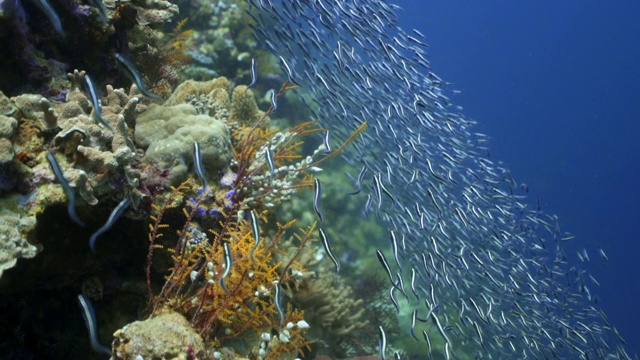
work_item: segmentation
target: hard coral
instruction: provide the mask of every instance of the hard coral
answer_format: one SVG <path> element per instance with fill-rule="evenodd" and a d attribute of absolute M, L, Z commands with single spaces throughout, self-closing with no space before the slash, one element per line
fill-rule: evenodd
<path fill-rule="evenodd" d="M 3 113 L 0 117 L 0 171 L 4 182 L 25 195 L 24 199 L 10 195 L 2 199 L 7 202 L 6 208 L 19 207 L 25 212 L 14 216 L 20 219 L 32 219 L 48 206 L 67 201 L 60 185 L 53 183 L 55 177 L 43 151 L 48 147 L 55 153 L 64 177 L 80 194 L 86 203 L 94 205 L 102 198 L 114 196 L 121 200 L 123 191 L 138 199 L 145 195 L 138 189 L 141 173 L 136 167 L 137 154 L 126 123 L 134 123 L 139 99 L 133 92 L 128 93 L 108 87 L 108 104 L 103 107 L 103 117 L 110 125 L 111 130 L 98 123 L 94 117 L 92 104 L 80 90 L 84 81 L 84 72 L 77 71 L 68 75 L 74 87 L 68 92 L 65 103 L 54 102 L 35 94 L 24 94 L 8 99 L 0 93 L 0 108 Z M 26 237 L 31 227 L 14 227 L 11 231 L 1 231 L 10 240 L 4 252 L 8 259 L 19 257 L 33 257 L 37 249 L 27 246 Z M 14 148 L 19 149 L 23 163 L 13 159 Z M 11 260 L 6 263 L 12 265 Z"/>
<path fill-rule="evenodd" d="M 109 103 L 103 109 L 103 118 L 109 123 L 111 130 L 98 123 L 87 98 L 80 90 L 84 77 L 84 72 L 77 71 L 69 75 L 74 87 L 67 95 L 67 102 L 62 104 L 54 104 L 57 126 L 63 129 L 54 137 L 54 145 L 65 153 L 69 161 L 73 161 L 73 168 L 68 167 L 65 176 L 69 182 L 77 186 L 83 199 L 92 205 L 98 203 L 98 198 L 114 191 L 110 185 L 113 178 L 123 178 L 127 180 L 127 189 L 135 191 L 139 184 L 140 172 L 134 166 L 134 162 L 137 158 L 127 123 L 132 123 L 136 115 L 136 107 L 140 101 L 140 97 L 135 95 L 134 88 L 127 94 L 122 90 L 115 90 L 111 87 L 107 87 Z"/>
<path fill-rule="evenodd" d="M 187 359 L 190 354 L 204 354 L 204 343 L 202 338 L 182 315 L 172 311 L 165 311 L 143 321 L 137 321 L 127 325 L 114 333 L 113 350 L 112 359 L 136 359 L 139 355 L 146 359 Z"/>
<path fill-rule="evenodd" d="M 170 169 L 170 184 L 177 185 L 185 180 L 189 169 L 193 164 L 193 144 L 196 140 L 201 146 L 203 164 L 208 174 L 216 174 L 220 171 L 225 171 L 233 157 L 229 127 L 236 123 L 253 123 L 260 114 L 252 96 L 236 96 L 237 90 L 231 98 L 231 83 L 225 78 L 219 78 L 205 82 L 187 81 L 179 85 L 163 105 L 153 105 L 139 117 L 135 132 L 135 137 L 138 145 L 147 150 L 146 158 L 162 169 Z"/>
<path fill-rule="evenodd" d="M 14 267 L 18 259 L 23 258 L 33 258 L 37 253 L 37 248 L 29 243 L 22 234 L 27 232 L 35 226 L 36 221 L 34 217 L 25 217 L 6 209 L 0 210 L 0 278 L 5 270 Z"/>

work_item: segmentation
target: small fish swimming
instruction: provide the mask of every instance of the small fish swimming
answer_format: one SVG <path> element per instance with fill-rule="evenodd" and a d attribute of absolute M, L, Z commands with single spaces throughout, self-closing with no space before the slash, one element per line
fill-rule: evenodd
<path fill-rule="evenodd" d="M 382 326 L 379 326 L 378 330 L 378 340 L 379 352 L 379 356 L 381 360 L 386 360 L 386 351 L 387 343 L 386 334 Z"/>
<path fill-rule="evenodd" d="M 331 150 L 330 137 L 331 133 L 327 130 L 325 133 L 325 135 L 323 138 L 323 143 L 324 153 L 326 154 L 331 153 L 332 149 Z"/>
<path fill-rule="evenodd" d="M 270 178 L 272 181 L 275 175 L 275 166 L 274 157 L 271 148 L 270 144 L 266 144 L 265 153 L 265 157 L 270 173 Z"/>
<path fill-rule="evenodd" d="M 89 92 L 92 105 L 93 105 L 95 116 L 99 123 L 105 126 L 108 130 L 113 130 L 107 121 L 103 118 L 102 113 L 101 101 L 98 94 L 97 90 L 93 82 L 88 74 L 85 74 L 85 81 L 87 85 Z"/>
<path fill-rule="evenodd" d="M 418 294 L 416 290 L 415 281 L 416 283 L 416 270 L 412 266 L 411 271 L 410 286 L 412 291 L 414 295 L 418 301 L 420 300 L 420 296 Z"/>
<path fill-rule="evenodd" d="M 101 345 L 97 337 L 97 327 L 94 310 L 89 299 L 82 294 L 78 294 L 78 301 L 82 311 L 82 316 L 84 320 L 86 326 L 89 332 L 91 346 L 94 351 L 103 353 L 111 355 L 111 350 L 105 346 Z"/>
<path fill-rule="evenodd" d="M 152 93 L 147 89 L 143 82 L 142 78 L 135 65 L 118 53 L 116 53 L 115 56 L 118 61 L 123 65 L 125 69 L 127 74 L 133 79 L 138 89 L 142 95 L 152 100 L 163 100 L 160 96 Z"/>
<path fill-rule="evenodd" d="M 601 247 L 598 247 L 598 250 L 601 257 L 606 261 L 610 260 L 609 259 L 605 252 L 604 251 Z"/>
<path fill-rule="evenodd" d="M 232 262 L 232 256 L 229 242 L 223 240 L 224 263 L 223 273 L 218 280 L 219 285 L 225 292 L 229 291 L 225 283 L 225 280 L 228 276 L 230 274 L 233 263 Z"/>
<path fill-rule="evenodd" d="M 367 194 L 367 198 L 363 212 L 364 217 L 367 218 L 369 217 L 370 209 L 372 205 L 373 199 L 372 195 L 371 194 Z"/>
<path fill-rule="evenodd" d="M 339 272 L 341 267 L 340 263 L 335 256 L 331 247 L 330 239 L 328 237 L 325 232 L 322 228 L 319 228 L 319 235 L 325 251 L 330 258 L 334 263 L 336 267 L 336 274 L 337 276 Z"/>
<path fill-rule="evenodd" d="M 206 194 L 209 190 L 208 183 L 206 178 L 205 171 L 202 159 L 201 149 L 199 143 L 196 141 L 193 148 L 193 160 L 196 174 L 198 175 L 201 180 L 203 184 L 203 194 Z"/>
<path fill-rule="evenodd" d="M 415 308 L 412 312 L 411 319 L 411 324 L 410 333 L 412 337 L 419 341 L 419 339 L 416 335 L 415 333 L 415 329 L 417 318 L 417 314 L 418 310 L 416 309 Z"/>
<path fill-rule="evenodd" d="M 278 107 L 277 100 L 277 94 L 275 90 L 273 89 L 272 88 L 270 97 L 271 107 L 270 112 L 274 112 L 276 111 Z"/>
<path fill-rule="evenodd" d="M 369 169 L 365 166 L 363 166 L 359 173 L 358 177 L 357 177 L 355 185 L 356 185 L 356 189 L 353 191 L 349 193 L 346 194 L 348 195 L 355 195 L 359 193 L 362 189 L 362 184 L 365 177 Z"/>
<path fill-rule="evenodd" d="M 391 246 L 395 261 L 400 271 L 401 273 L 402 271 L 402 267 L 399 260 L 399 254 L 398 243 L 397 238 L 395 233 L 392 229 L 390 232 Z"/>
<path fill-rule="evenodd" d="M 35 3 L 45 15 L 49 20 L 53 26 L 55 30 L 62 38 L 66 38 L 66 34 L 64 31 L 60 18 L 55 10 L 47 0 L 34 0 Z"/>
<path fill-rule="evenodd" d="M 280 318 L 280 327 L 279 329 L 281 333 L 282 331 L 283 326 L 284 327 L 285 315 L 282 304 L 282 297 L 280 285 L 278 280 L 274 280 L 274 301 L 277 312 L 278 311 Z"/>
<path fill-rule="evenodd" d="M 250 70 L 251 76 L 251 83 L 246 87 L 245 92 L 251 87 L 255 85 L 257 81 L 257 64 L 255 58 L 252 58 L 251 61 L 251 66 Z"/>
<path fill-rule="evenodd" d="M 455 349 L 475 358 L 550 358 L 632 358 L 626 355 L 623 342 L 596 303 L 584 282 L 588 277 L 584 269 L 570 264 L 559 245 L 571 237 L 560 231 L 555 216 L 543 213 L 535 196 L 526 196 L 528 188 L 520 189 L 507 168 L 491 160 L 487 136 L 474 131 L 476 123 L 463 116 L 446 95 L 450 86 L 433 71 L 426 50 L 425 36 L 417 30 L 406 32 L 398 26 L 397 7 L 384 0 L 340 1 L 321 1 L 251 0 L 249 11 L 257 24 L 254 36 L 277 58 L 287 75 L 301 74 L 295 80 L 314 94 L 309 110 L 334 137 L 347 138 L 349 128 L 366 120 L 371 129 L 340 154 L 347 166 L 363 166 L 352 194 L 365 193 L 362 200 L 366 217 L 375 201 L 378 224 L 397 234 L 398 268 L 411 277 L 411 290 L 419 301 L 406 302 L 410 309 L 404 314 L 417 316 L 426 303 L 430 329 L 420 337 L 424 351 L 417 358 L 437 356 L 448 359 L 460 358 Z M 392 284 L 389 293 L 389 307 L 398 306 L 393 292 L 403 290 L 403 278 L 390 270 L 384 255 L 378 250 L 376 254 Z M 501 338 L 500 334 L 520 334 L 515 338 Z M 433 354 L 432 345 L 437 344 L 441 353 Z M 580 256 L 586 261 L 589 255 L 580 250 Z M 430 336 L 441 336 L 441 341 L 431 341 Z M 372 186 L 363 186 L 373 176 Z M 416 325 L 413 334 L 421 330 Z"/>
<path fill-rule="evenodd" d="M 62 186 L 68 198 L 68 213 L 71 219 L 76 223 L 82 227 L 86 226 L 79 217 L 76 211 L 75 206 L 75 192 L 73 188 L 69 185 L 67 181 L 64 177 L 61 169 L 55 157 L 51 151 L 47 151 L 47 158 L 52 168 L 56 178 Z"/>
<path fill-rule="evenodd" d="M 261 241 L 259 225 L 259 220 L 257 215 L 254 210 L 249 210 L 250 223 L 254 240 L 254 245 L 250 251 L 250 259 L 255 266 L 256 262 L 254 256 L 255 251 L 259 245 Z"/>
<path fill-rule="evenodd" d="M 373 176 L 374 182 L 375 188 L 374 186 L 375 194 L 375 195 L 377 199 L 377 204 L 376 213 L 379 218 L 380 216 L 379 212 L 382 206 L 382 197 L 381 182 L 380 173 L 378 173 Z"/>
<path fill-rule="evenodd" d="M 376 254 L 380 262 L 388 276 L 393 286 L 395 287 L 396 285 L 393 280 L 393 277 L 389 266 L 385 256 L 384 255 L 380 250 L 376 250 Z"/>
<path fill-rule="evenodd" d="M 279 56 L 280 63 L 281 67 L 287 75 L 288 81 L 289 82 L 291 83 L 299 86 L 297 82 L 295 80 L 292 73 L 291 69 L 285 60 L 282 56 Z"/>
<path fill-rule="evenodd" d="M 424 338 L 427 343 L 428 347 L 428 354 L 429 358 L 432 358 L 431 354 L 432 350 L 432 346 L 431 343 L 430 338 L 426 330 L 423 330 L 422 333 Z"/>
<path fill-rule="evenodd" d="M 322 195 L 321 185 L 320 181 L 318 178 L 314 178 L 314 191 L 313 206 L 314 210 L 319 218 L 320 224 L 324 223 L 323 222 L 323 216 L 320 207 L 321 193 Z"/>
<path fill-rule="evenodd" d="M 127 197 L 121 201 L 113 210 L 110 215 L 106 223 L 93 234 L 91 235 L 89 243 L 90 248 L 93 253 L 95 253 L 95 243 L 98 236 L 110 229 L 117 220 L 131 204 L 131 198 Z"/>
<path fill-rule="evenodd" d="M 389 290 L 389 297 L 396 310 L 399 315 L 400 311 L 400 307 L 399 304 L 395 295 L 395 290 L 397 290 L 398 289 L 394 286 L 391 286 Z"/>

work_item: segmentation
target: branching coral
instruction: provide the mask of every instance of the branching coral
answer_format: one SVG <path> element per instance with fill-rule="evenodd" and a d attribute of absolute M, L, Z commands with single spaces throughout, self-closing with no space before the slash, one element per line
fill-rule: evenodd
<path fill-rule="evenodd" d="M 142 184 L 145 178 L 145 170 L 138 167 L 139 154 L 134 147 L 129 126 L 135 123 L 137 112 L 144 109 L 133 88 L 129 93 L 107 87 L 107 102 L 103 108 L 103 118 L 109 127 L 103 125 L 96 120 L 93 105 L 81 90 L 85 80 L 84 72 L 77 71 L 68 75 L 73 86 L 66 94 L 66 103 L 55 102 L 35 94 L 23 94 L 9 99 L 0 93 L 0 145 L 5 148 L 0 159 L 0 189 L 20 192 L 22 196 L 7 194 L 1 198 L 3 208 L 10 209 L 23 218 L 36 218 L 46 207 L 67 201 L 61 185 L 57 184 L 50 164 L 45 155 L 47 151 L 54 153 L 64 178 L 80 194 L 82 203 L 93 205 L 106 198 L 129 196 L 137 203 L 149 193 Z M 37 240 L 31 232 L 35 227 L 29 226 L 12 232 L 9 237 L 18 245 L 18 234 L 24 239 Z M 32 257 L 37 251 L 29 244 L 29 254 L 20 257 Z"/>
<path fill-rule="evenodd" d="M 84 79 L 84 72 L 77 71 L 69 75 L 74 87 L 69 92 L 65 103 L 51 103 L 39 95 L 23 95 L 13 98 L 14 104 L 18 108 L 21 121 L 36 122 L 35 127 L 40 126 L 54 135 L 51 144 L 54 149 L 64 154 L 68 163 L 64 165 L 66 179 L 78 189 L 81 196 L 88 204 L 95 205 L 99 197 L 114 191 L 114 185 L 120 180 L 130 191 L 138 187 L 141 174 L 133 165 L 137 157 L 127 123 L 133 123 L 139 101 L 132 90 L 128 95 L 122 90 L 115 90 L 111 87 L 107 87 L 109 103 L 103 107 L 103 118 L 110 124 L 111 130 L 99 124 L 94 118 L 89 100 L 81 90 Z M 44 161 L 33 169 L 36 173 L 40 167 L 47 169 L 49 165 Z"/>

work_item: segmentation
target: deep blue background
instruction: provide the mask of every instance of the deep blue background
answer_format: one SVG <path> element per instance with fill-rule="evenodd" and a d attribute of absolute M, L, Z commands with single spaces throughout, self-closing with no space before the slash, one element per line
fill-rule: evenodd
<path fill-rule="evenodd" d="M 592 293 L 600 296 L 602 308 L 627 341 L 630 353 L 640 353 L 640 168 L 640 7 L 640 1 L 532 0 L 521 1 L 425 0 L 396 0 L 404 10 L 400 12 L 400 24 L 406 30 L 416 28 L 426 35 L 430 45 L 429 54 L 435 72 L 463 93 L 452 97 L 455 103 L 464 107 L 464 113 L 480 123 L 478 130 L 491 136 L 492 159 L 505 161 L 518 182 L 527 182 L 534 199 L 539 195 L 544 212 L 558 215 L 563 229 L 578 236 L 567 248 L 570 261 L 579 263 L 575 250 L 587 247 L 592 261 L 584 266 L 601 282 L 601 287 L 590 286 Z M 610 259 L 607 264 L 597 253 L 596 245 L 601 245 Z"/>

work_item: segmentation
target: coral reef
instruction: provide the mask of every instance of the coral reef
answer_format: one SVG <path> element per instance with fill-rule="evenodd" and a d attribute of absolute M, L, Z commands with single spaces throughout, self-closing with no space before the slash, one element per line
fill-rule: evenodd
<path fill-rule="evenodd" d="M 24 217 L 5 208 L 0 211 L 0 277 L 5 270 L 11 268 L 16 265 L 17 260 L 21 258 L 33 258 L 37 253 L 37 248 L 29 243 L 25 238 L 24 234 L 33 228 L 36 222 L 35 218 L 30 216 Z"/>
<path fill-rule="evenodd" d="M 187 51 L 193 60 L 193 64 L 187 65 L 184 71 L 188 78 L 196 80 L 204 80 L 223 75 L 235 80 L 248 83 L 250 79 L 249 73 L 251 56 L 258 50 L 258 44 L 251 34 L 251 30 L 247 25 L 252 21 L 247 13 L 248 3 L 244 2 L 235 2 L 219 1 L 215 2 L 199 1 L 187 1 L 183 7 L 185 16 L 189 17 L 189 22 L 195 25 L 208 24 L 192 34 L 190 39 L 192 45 Z M 266 61 L 262 64 L 266 65 Z"/>
<path fill-rule="evenodd" d="M 0 102 L 4 103 L 0 105 L 4 108 L 0 110 L 0 168 L 2 168 L 13 160 L 15 153 L 13 144 L 11 140 L 17 128 L 18 123 L 16 119 L 5 114 L 13 114 L 13 109 L 10 105 L 9 100 L 0 90 Z M 0 190 L 4 187 L 0 186 Z"/>
<path fill-rule="evenodd" d="M 245 87 L 240 86 L 233 90 L 230 82 L 224 77 L 205 82 L 187 81 L 179 85 L 163 105 L 150 105 L 147 111 L 138 117 L 135 132 L 136 144 L 146 150 L 146 158 L 162 169 L 170 169 L 169 175 L 170 183 L 176 186 L 185 180 L 189 169 L 193 164 L 193 144 L 196 140 L 201 146 L 203 163 L 209 175 L 227 171 L 234 154 L 231 147 L 231 129 L 254 122 L 263 113 L 259 111 L 251 92 L 245 94 Z"/>
<path fill-rule="evenodd" d="M 342 145 L 329 152 L 310 137 L 326 132 L 313 121 L 286 125 L 286 119 L 271 122 L 272 109 L 259 110 L 271 103 L 266 88 L 278 88 L 282 71 L 274 58 L 257 49 L 245 3 L 134 0 L 121 2 L 106 0 L 103 8 L 72 1 L 61 15 L 65 31 L 56 33 L 31 5 L 22 19 L 14 12 L 0 13 L 18 25 L 5 35 L 6 24 L 0 24 L 0 47 L 12 38 L 20 45 L 10 49 L 15 59 L 0 59 L 0 86 L 10 97 L 0 94 L 0 277 L 21 258 L 40 257 L 2 278 L 3 311 L 13 311 L 17 302 L 34 304 L 54 293 L 56 311 L 43 308 L 27 317 L 18 313 L 0 327 L 8 340 L 0 349 L 16 349 L 12 356 L 30 355 L 26 332 L 45 337 L 49 330 L 38 323 L 42 319 L 74 319 L 72 336 L 57 333 L 46 341 L 66 344 L 50 353 L 63 354 L 76 343 L 82 317 L 67 314 L 70 295 L 79 293 L 96 302 L 96 324 L 88 324 L 91 334 L 106 344 L 115 328 L 112 358 L 241 359 L 294 359 L 310 353 L 316 337 L 332 346 L 343 346 L 337 339 L 351 339 L 370 325 L 362 319 L 363 303 L 346 280 L 335 281 L 329 266 L 312 261 L 320 247 L 315 242 L 318 229 L 313 214 L 303 209 L 292 221 L 281 221 L 286 204 L 294 200 L 300 207 L 311 204 L 298 200 L 299 190 L 311 188 L 322 163 L 342 151 L 367 126 L 364 122 Z M 131 199 L 132 206 L 91 256 L 85 242 L 118 200 Z M 168 100 L 146 101 L 115 67 L 114 53 L 124 53 L 141 71 L 142 83 Z M 211 187 L 204 191 L 194 173 L 194 141 L 200 145 L 202 162 Z M 62 208 L 70 199 L 87 226 L 83 230 L 70 222 Z M 141 250 L 146 222 L 150 222 L 145 289 Z M 238 82 L 249 83 L 251 57 L 258 61 L 260 82 L 250 89 Z M 273 96 L 280 101 L 298 86 L 286 83 Z M 295 113 L 297 118 L 308 118 L 283 102 L 277 116 Z M 87 74 L 68 65 L 88 70 L 96 85 L 94 95 L 87 87 Z M 189 25 L 209 23 L 205 30 L 190 30 Z M 88 352 L 89 343 L 83 339 L 78 351 Z M 79 194 L 76 202 L 63 187 Z M 5 69 L 19 68 L 18 74 L 9 74 Z M 25 318 L 33 323 L 14 326 Z M 186 73 L 191 79 L 177 85 Z M 182 15 L 180 22 L 164 26 Z"/>
<path fill-rule="evenodd" d="M 34 219 L 48 207 L 68 201 L 61 186 L 54 183 L 55 177 L 50 164 L 46 158 L 46 150 L 57 153 L 55 157 L 61 166 L 61 173 L 72 188 L 77 190 L 83 201 L 77 202 L 88 205 L 95 205 L 102 199 L 120 199 L 124 196 L 130 196 L 138 203 L 150 194 L 142 181 L 148 179 L 150 170 L 137 168 L 140 155 L 134 147 L 129 127 L 134 124 L 136 114 L 145 108 L 135 94 L 135 87 L 127 94 L 123 90 L 107 87 L 107 105 L 102 107 L 102 117 L 109 127 L 98 122 L 91 102 L 81 90 L 85 73 L 76 71 L 68 75 L 72 85 L 66 94 L 66 102 L 55 102 L 37 94 L 23 94 L 9 99 L 0 93 L 0 105 L 3 113 L 0 117 L 0 144 L 3 148 L 0 169 L 0 184 L 5 191 L 15 191 L 0 194 L 0 201 L 6 209 L 11 209 L 20 219 Z M 25 245 L 27 239 L 36 244 L 39 240 L 30 234 L 35 226 L 25 226 L 15 229 L 7 237 L 29 251 L 22 254 L 13 250 L 6 253 L 22 257 L 32 257 L 35 253 L 35 247 Z M 22 242 L 16 240 L 20 233 Z"/>
<path fill-rule="evenodd" d="M 195 205 L 190 206 L 191 211 L 183 210 L 186 218 L 174 247 L 168 249 L 173 259 L 173 265 L 159 294 L 154 298 L 153 313 L 162 313 L 169 308 L 184 314 L 203 337 L 210 348 L 219 348 L 232 341 L 241 341 L 248 350 L 261 358 L 276 359 L 286 354 L 295 354 L 311 343 L 303 337 L 307 327 L 301 321 L 304 313 L 289 306 L 285 307 L 276 300 L 277 286 L 290 287 L 297 278 L 289 269 L 303 269 L 295 260 L 312 239 L 313 227 L 296 235 L 299 241 L 296 247 L 285 250 L 278 247 L 282 239 L 295 222 L 279 225 L 277 232 L 261 243 L 257 243 L 249 221 L 237 218 L 238 204 L 220 216 L 207 233 L 194 230 L 207 224 L 200 224 L 194 219 L 201 203 L 206 201 L 204 196 L 197 200 Z M 186 192 L 194 185 L 186 183 L 177 188 L 161 207 L 155 207 L 158 213 L 150 235 L 151 244 L 150 251 L 161 246 L 157 241 L 162 237 L 162 217 L 176 202 L 176 198 L 187 197 Z M 274 254 L 288 252 L 285 265 L 275 260 Z M 272 328 L 279 329 L 280 335 L 277 339 L 266 338 Z M 265 345 L 252 347 L 257 341 Z"/>
<path fill-rule="evenodd" d="M 266 129 L 259 127 L 273 110 L 269 110 L 251 121 L 238 121 L 232 138 L 234 174 L 206 192 L 201 191 L 190 178 L 154 202 L 149 237 L 150 242 L 147 272 L 147 279 L 152 306 L 152 315 L 170 309 L 184 315 L 198 331 L 210 348 L 219 348 L 233 343 L 235 349 L 267 359 L 275 359 L 295 354 L 309 348 L 311 342 L 304 336 L 310 326 L 303 320 L 304 311 L 283 303 L 282 294 L 295 293 L 306 270 L 298 260 L 305 251 L 312 251 L 316 248 L 308 245 L 315 239 L 316 224 L 295 230 L 295 220 L 283 224 L 278 222 L 275 209 L 299 189 L 312 187 L 311 173 L 319 170 L 317 165 L 340 152 L 366 125 L 361 126 L 345 143 L 328 154 L 316 149 L 311 156 L 300 155 L 304 137 L 322 130 L 317 128 L 313 122 L 304 123 L 284 131 Z M 162 268 L 170 269 L 160 290 L 154 297 L 152 271 L 157 268 L 159 254 Z M 171 104 L 183 102 L 189 96 L 176 91 L 167 102 Z M 256 113 L 255 108 L 250 104 L 241 108 L 237 113 Z M 170 255 L 169 266 L 164 265 L 162 253 Z M 276 340 L 269 337 L 270 329 L 276 329 L 278 333 Z M 197 89 L 204 84 L 193 83 L 185 85 Z M 217 104 L 230 100 L 227 95 L 221 97 Z M 177 229 L 176 235 L 163 229 L 167 228 Z M 221 202 L 219 193 L 225 193 L 224 197 L 228 202 Z M 355 328 L 343 327 L 342 331 L 347 332 Z M 262 343 L 260 347 L 253 347 L 257 341 Z M 191 94 L 199 94 L 198 90 L 191 90 Z M 217 94 L 228 94 L 218 89 Z M 183 220 L 176 219 L 182 213 Z M 225 187 L 233 187 L 229 192 Z"/>

